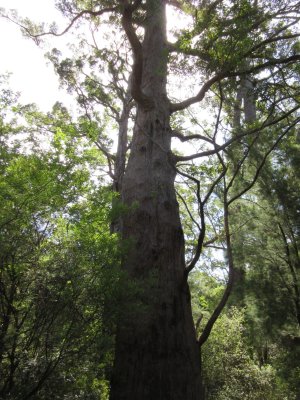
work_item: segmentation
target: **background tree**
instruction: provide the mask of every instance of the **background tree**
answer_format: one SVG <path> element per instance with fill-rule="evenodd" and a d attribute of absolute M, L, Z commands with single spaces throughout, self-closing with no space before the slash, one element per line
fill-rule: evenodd
<path fill-rule="evenodd" d="M 80 125 L 74 124 L 65 109 L 57 103 L 48 115 L 41 114 L 32 106 L 23 106 L 17 103 L 17 98 L 4 86 L 1 102 L 1 121 L 0 125 L 1 143 L 0 166 L 1 170 L 0 221 L 1 238 L 0 303 L 1 326 L 0 333 L 0 363 L 1 367 L 0 388 L 1 398 L 18 400 L 56 398 L 104 398 L 107 387 L 104 367 L 110 369 L 113 345 L 111 337 L 115 329 L 116 315 L 116 283 L 120 277 L 118 266 L 118 247 L 115 239 L 109 232 L 111 193 L 104 188 L 93 185 L 89 175 L 97 170 L 101 161 L 98 151 L 80 137 Z"/>

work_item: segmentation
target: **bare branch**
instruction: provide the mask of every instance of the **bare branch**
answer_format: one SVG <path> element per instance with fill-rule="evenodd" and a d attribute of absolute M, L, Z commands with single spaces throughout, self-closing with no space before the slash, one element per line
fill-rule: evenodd
<path fill-rule="evenodd" d="M 185 272 L 185 278 L 186 280 L 189 274 L 194 268 L 199 259 L 202 252 L 203 244 L 205 236 L 206 228 L 205 221 L 204 208 L 204 204 L 201 200 L 200 189 L 200 181 L 194 177 L 188 174 L 177 169 L 176 169 L 179 174 L 191 180 L 196 183 L 197 189 L 196 194 L 199 207 L 199 214 L 201 223 L 201 227 L 196 221 L 196 225 L 198 226 L 199 232 L 196 249 L 195 252 L 194 256 L 190 262 L 186 267 Z"/>
<path fill-rule="evenodd" d="M 290 110 L 279 117 L 275 119 L 270 121 L 270 116 L 267 117 L 260 126 L 246 131 L 230 139 L 221 145 L 216 144 L 214 149 L 209 150 L 189 155 L 190 156 L 184 156 L 174 155 L 173 157 L 175 163 L 182 161 L 189 161 L 198 158 L 200 158 L 216 154 L 218 154 L 229 146 L 236 141 L 248 135 L 252 135 L 268 127 L 272 126 L 281 121 L 285 119 L 299 109 L 299 104 Z"/>
<path fill-rule="evenodd" d="M 200 229 L 198 222 L 197 225 L 199 229 L 199 234 L 195 254 L 193 258 L 186 268 L 185 272 L 187 277 L 189 273 L 193 270 L 197 263 L 201 255 L 204 244 L 204 240 L 206 231 L 206 227 L 204 209 L 206 203 L 213 192 L 215 187 L 225 175 L 226 171 L 224 170 L 222 173 L 215 181 L 211 186 L 203 201 L 201 201 L 200 194 L 200 181 L 193 177 L 186 174 L 184 175 L 197 183 L 197 198 L 199 206 L 199 214 L 201 222 L 201 227 Z M 183 174 L 182 171 L 178 173 Z"/>
<path fill-rule="evenodd" d="M 233 287 L 235 275 L 231 243 L 231 239 L 229 225 L 229 215 L 227 198 L 226 191 L 224 191 L 224 227 L 226 239 L 227 251 L 228 266 L 229 270 L 228 275 L 228 281 L 225 290 L 221 299 L 205 326 L 203 331 L 198 341 L 199 347 L 201 347 L 207 340 L 216 321 L 220 315 L 226 304 Z"/>
<path fill-rule="evenodd" d="M 211 139 L 205 136 L 197 134 L 193 134 L 186 136 L 177 130 L 172 130 L 171 136 L 174 137 L 178 138 L 181 142 L 185 142 L 190 140 L 194 140 L 197 139 L 205 141 L 211 144 L 214 144 L 214 141 Z"/>
<path fill-rule="evenodd" d="M 226 173 L 226 169 L 223 169 L 222 173 L 218 176 L 212 184 L 205 197 L 203 201 L 203 204 L 206 204 L 209 198 L 213 192 L 218 183 L 220 182 L 225 175 Z"/>
<path fill-rule="evenodd" d="M 1 16 L 5 18 L 17 25 L 28 34 L 28 36 L 34 39 L 38 45 L 39 42 L 38 39 L 43 36 L 52 35 L 58 37 L 62 36 L 68 32 L 70 30 L 77 20 L 86 15 L 93 16 L 93 17 L 100 16 L 106 13 L 112 12 L 117 10 L 117 7 L 108 7 L 101 10 L 96 11 L 88 10 L 83 10 L 77 14 L 73 18 L 69 24 L 62 32 L 58 33 L 52 30 L 53 31 L 44 32 L 37 34 L 33 34 L 28 27 L 13 19 L 7 15 L 3 15 Z"/>
<path fill-rule="evenodd" d="M 184 205 L 186 209 L 187 213 L 188 211 L 189 216 L 192 221 L 197 227 L 200 232 L 201 228 L 199 224 L 195 219 L 192 214 L 185 200 L 181 194 L 177 191 L 176 192 L 177 196 L 178 196 Z"/>
<path fill-rule="evenodd" d="M 257 134 L 250 145 L 248 147 L 244 153 L 242 158 L 240 159 L 238 163 L 231 179 L 226 188 L 227 193 L 233 184 L 235 179 L 237 176 L 242 166 L 247 159 L 251 149 L 254 145 L 257 140 L 258 140 L 259 136 L 259 134 Z"/>
<path fill-rule="evenodd" d="M 246 55 L 246 56 L 250 56 L 252 52 L 253 52 L 259 49 L 265 45 L 268 44 L 276 42 L 282 40 L 286 40 L 290 39 L 297 38 L 300 36 L 300 33 L 296 33 L 294 34 L 284 35 L 272 38 L 267 39 L 258 44 L 251 49 Z"/>
<path fill-rule="evenodd" d="M 207 92 L 212 86 L 214 84 L 226 78 L 247 75 L 252 73 L 259 72 L 269 67 L 272 67 L 280 65 L 284 65 L 296 62 L 300 60 L 300 55 L 296 54 L 289 57 L 277 59 L 278 58 L 273 58 L 261 64 L 255 65 L 251 67 L 244 69 L 236 71 L 222 71 L 216 74 L 203 84 L 200 90 L 197 95 L 189 98 L 181 102 L 177 103 L 170 104 L 170 111 L 171 113 L 179 111 L 184 109 L 194 104 L 203 100 Z"/>
<path fill-rule="evenodd" d="M 225 77 L 226 77 L 226 73 L 218 73 L 204 83 L 197 95 L 186 100 L 182 102 L 173 104 L 170 104 L 170 111 L 171 113 L 182 110 L 190 106 L 191 105 L 196 103 L 202 101 L 205 96 L 205 95 L 214 83 L 218 82 Z"/>

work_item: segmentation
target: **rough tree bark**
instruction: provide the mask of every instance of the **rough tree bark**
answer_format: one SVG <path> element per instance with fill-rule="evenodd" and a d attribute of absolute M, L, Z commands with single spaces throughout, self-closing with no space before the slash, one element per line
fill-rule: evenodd
<path fill-rule="evenodd" d="M 130 249 L 122 265 L 138 289 L 133 301 L 124 304 L 124 314 L 117 333 L 115 362 L 111 390 L 111 400 L 200 400 L 200 360 L 191 310 L 189 289 L 186 280 L 184 256 L 184 239 L 174 187 L 175 170 L 170 155 L 171 140 L 170 119 L 170 108 L 166 93 L 167 65 L 165 0 L 148 0 L 144 40 L 142 46 L 143 62 L 141 78 L 142 96 L 135 95 L 138 105 L 130 156 L 122 185 L 122 201 L 132 207 L 130 212 L 124 216 L 122 230 L 123 238 L 131 243 Z"/>

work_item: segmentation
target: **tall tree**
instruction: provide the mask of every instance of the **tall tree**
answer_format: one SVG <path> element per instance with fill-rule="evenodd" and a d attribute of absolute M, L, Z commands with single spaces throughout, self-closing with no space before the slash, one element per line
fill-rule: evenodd
<path fill-rule="evenodd" d="M 269 2 L 244 0 L 236 1 L 193 1 L 161 0 L 79 1 L 62 0 L 57 3 L 70 21 L 67 31 L 82 18 L 89 17 L 91 21 L 107 21 L 125 33 L 132 49 L 131 95 L 137 105 L 129 158 L 122 182 L 121 197 L 128 210 L 123 217 L 121 229 L 123 239 L 128 243 L 128 252 L 123 261 L 123 267 L 129 278 L 139 289 L 134 299 L 129 296 L 123 299 L 124 308 L 116 336 L 116 355 L 111 390 L 111 400 L 144 399 L 196 400 L 201 397 L 199 348 L 193 323 L 187 277 L 199 259 L 205 234 L 204 225 L 200 225 L 200 232 L 193 259 L 187 266 L 185 262 L 184 238 L 174 186 L 174 180 L 181 163 L 191 162 L 215 155 L 222 169 L 216 181 L 216 185 L 227 170 L 223 156 L 232 144 L 241 149 L 238 167 L 225 184 L 224 215 L 228 227 L 229 207 L 238 196 L 242 196 L 254 183 L 265 158 L 258 164 L 254 177 L 235 193 L 232 189 L 235 178 L 253 142 L 258 137 L 264 138 L 270 127 L 280 124 L 281 133 L 277 140 L 298 122 L 296 112 L 299 106 L 294 95 L 297 86 L 285 96 L 277 97 L 275 87 L 279 77 L 284 81 L 295 63 L 300 60 L 297 25 L 299 18 L 299 2 L 291 0 Z M 215 132 L 197 134 L 186 137 L 171 130 L 171 116 L 201 102 L 212 91 L 228 89 L 235 79 L 244 80 L 244 87 L 251 91 L 254 86 L 249 80 L 261 80 L 269 100 L 267 112 L 258 113 L 256 124 L 247 119 L 234 137 L 225 135 L 223 141 L 218 134 L 221 113 L 217 113 Z M 195 95 L 177 102 L 171 100 L 179 94 L 170 92 L 167 84 L 178 71 L 184 76 L 188 91 L 188 75 L 195 87 L 195 76 L 202 82 Z M 166 8 L 171 4 L 179 15 L 187 16 L 190 22 L 186 29 L 177 31 L 177 41 L 168 43 Z M 183 141 L 198 139 L 201 150 L 189 155 L 175 155 L 171 150 L 171 136 L 180 137 Z M 38 39 L 44 34 L 29 25 L 25 29 Z M 227 246 L 230 247 L 230 235 L 227 231 Z M 207 193 L 211 193 L 215 186 L 213 182 Z M 49 33 L 61 35 L 53 29 Z M 206 204 L 199 197 L 201 206 Z M 227 290 L 224 300 L 229 296 Z"/>

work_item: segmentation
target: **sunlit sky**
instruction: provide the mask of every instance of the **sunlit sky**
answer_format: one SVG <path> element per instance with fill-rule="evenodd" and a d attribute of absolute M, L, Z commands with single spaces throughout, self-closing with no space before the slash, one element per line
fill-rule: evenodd
<path fill-rule="evenodd" d="M 6 72 L 10 72 L 13 74 L 10 80 L 10 85 L 12 89 L 21 93 L 21 101 L 25 103 L 37 103 L 42 110 L 49 110 L 56 100 L 62 100 L 68 103 L 68 98 L 63 91 L 58 92 L 59 83 L 51 65 L 50 66 L 44 55 L 47 50 L 62 43 L 61 38 L 48 38 L 49 43 L 48 47 L 40 48 L 31 40 L 24 38 L 18 26 L 2 18 L 0 20 L 0 50 L 1 54 L 0 63 L 0 75 Z M 66 23 L 62 20 L 61 14 L 55 9 L 54 0 L 0 0 L 0 8 L 11 9 L 16 9 L 19 15 L 23 17 L 27 17 L 37 22 L 56 22 L 63 27 Z"/>
<path fill-rule="evenodd" d="M 0 74 L 11 71 L 10 86 L 13 90 L 21 93 L 21 101 L 24 103 L 37 103 L 40 109 L 47 112 L 57 100 L 63 101 L 67 105 L 73 104 L 71 98 L 64 90 L 59 90 L 59 83 L 52 66 L 43 54 L 55 47 L 64 50 L 68 42 L 73 42 L 69 34 L 64 37 L 54 37 L 48 36 L 46 42 L 42 48 L 37 46 L 33 40 L 23 37 L 19 27 L 6 19 L 0 17 L 0 55 Z M 26 17 L 35 22 L 40 22 L 51 23 L 55 21 L 62 30 L 66 27 L 67 21 L 63 19 L 62 15 L 55 7 L 55 0 L 0 0 L 0 7 L 8 10 L 15 9 L 19 16 Z M 174 18 L 170 9 L 169 12 L 169 27 L 174 24 L 177 26 L 185 22 Z"/>

